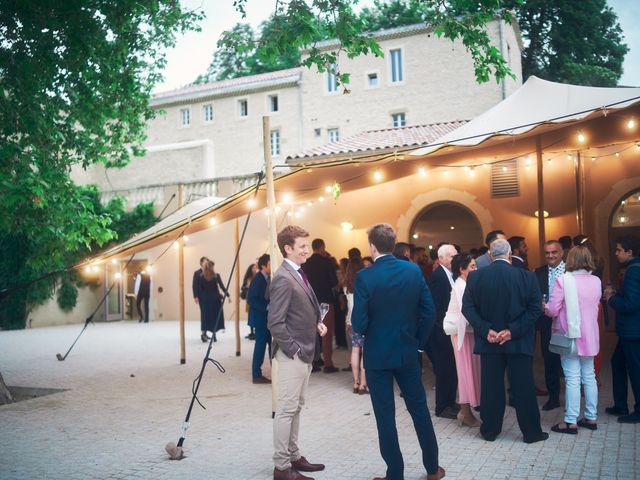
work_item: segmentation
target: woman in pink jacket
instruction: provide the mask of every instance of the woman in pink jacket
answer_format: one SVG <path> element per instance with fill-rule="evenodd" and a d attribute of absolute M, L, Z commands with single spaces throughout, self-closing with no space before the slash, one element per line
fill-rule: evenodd
<path fill-rule="evenodd" d="M 565 273 L 557 278 L 546 308 L 547 315 L 554 317 L 553 333 L 560 333 L 575 341 L 575 354 L 560 356 L 565 378 L 566 387 L 565 398 L 565 420 L 553 426 L 551 431 L 576 435 L 578 426 L 593 430 L 597 430 L 597 407 L 598 391 L 594 367 L 594 358 L 599 351 L 598 307 L 602 292 L 600 279 L 590 273 L 595 270 L 594 258 L 587 247 L 580 245 L 569 250 L 566 262 Z M 585 404 L 584 419 L 577 420 L 580 410 L 581 395 L 580 390 L 580 383 L 584 386 Z"/>

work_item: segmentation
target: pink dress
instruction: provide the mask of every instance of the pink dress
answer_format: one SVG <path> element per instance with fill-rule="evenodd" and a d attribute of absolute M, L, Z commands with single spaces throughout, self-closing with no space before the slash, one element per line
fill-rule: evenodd
<path fill-rule="evenodd" d="M 448 309 L 450 313 L 454 313 L 460 323 L 459 331 L 467 330 L 460 348 L 458 348 L 458 334 L 451 335 L 458 379 L 459 401 L 460 404 L 469 404 L 473 407 L 480 405 L 480 379 L 481 375 L 480 362 L 480 357 L 473 353 L 474 347 L 474 334 L 466 319 L 461 311 L 461 306 L 460 302 L 463 297 L 466 286 L 466 281 L 459 277 L 455 282 L 451 294 L 451 298 Z"/>
<path fill-rule="evenodd" d="M 585 271 L 574 272 L 581 318 L 580 329 L 581 337 L 575 340 L 579 356 L 596 356 L 599 351 L 599 337 L 598 312 L 602 290 L 600 278 Z M 547 311 L 551 316 L 555 317 L 552 328 L 554 333 L 566 333 L 568 328 L 566 307 L 564 296 L 564 276 L 558 276 L 555 282 L 551 296 L 547 305 Z"/>

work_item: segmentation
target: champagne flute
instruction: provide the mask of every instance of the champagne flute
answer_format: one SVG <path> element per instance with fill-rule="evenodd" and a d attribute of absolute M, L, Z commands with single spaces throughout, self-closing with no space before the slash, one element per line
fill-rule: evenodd
<path fill-rule="evenodd" d="M 324 323 L 324 319 L 328 312 L 330 308 L 330 305 L 327 303 L 320 303 L 320 314 L 321 318 L 320 322 L 323 323 Z"/>

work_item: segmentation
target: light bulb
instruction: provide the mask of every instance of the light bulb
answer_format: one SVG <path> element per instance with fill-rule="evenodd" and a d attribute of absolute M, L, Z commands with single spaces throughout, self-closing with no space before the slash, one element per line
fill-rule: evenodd
<path fill-rule="evenodd" d="M 596 159 L 595 155 L 594 157 L 593 155 L 591 158 L 592 161 L 595 161 Z"/>
<path fill-rule="evenodd" d="M 325 191 L 327 194 L 331 194 L 333 190 L 332 191 L 332 186 L 328 185 L 330 186 L 325 187 Z"/>
<path fill-rule="evenodd" d="M 424 176 L 428 175 L 427 174 L 427 172 L 426 168 L 422 167 L 421 166 L 418 170 L 419 175 Z"/>
<path fill-rule="evenodd" d="M 111 260 L 111 262 L 114 266 L 115 265 L 118 263 L 117 258 L 116 260 L 115 258 Z"/>
<path fill-rule="evenodd" d="M 282 201 L 285 203 L 290 203 L 292 200 L 292 195 L 288 193 L 286 193 L 282 195 Z"/>
<path fill-rule="evenodd" d="M 635 128 L 636 127 L 636 123 L 634 119 L 632 118 L 628 120 L 627 124 L 627 128 L 631 130 Z"/>
<path fill-rule="evenodd" d="M 189 241 L 189 237 L 186 235 L 184 235 L 183 238 L 184 243 L 187 243 Z"/>
<path fill-rule="evenodd" d="M 373 174 L 373 177 L 375 181 L 380 181 L 383 179 L 383 175 L 381 171 L 379 170 L 375 170 Z"/>
<path fill-rule="evenodd" d="M 249 207 L 251 208 L 255 207 L 256 203 L 255 199 L 252 197 L 253 198 L 249 198 L 247 202 L 248 202 Z"/>
<path fill-rule="evenodd" d="M 503 172 L 507 172 L 508 169 L 507 166 L 503 166 L 502 169 Z"/>
<path fill-rule="evenodd" d="M 148 273 L 151 273 L 153 269 L 151 265 L 147 265 L 145 269 Z"/>
<path fill-rule="evenodd" d="M 324 197 L 320 196 L 322 197 L 319 197 L 319 202 L 323 202 L 325 201 Z"/>
<path fill-rule="evenodd" d="M 85 272 L 87 273 L 91 273 L 92 269 L 92 267 L 90 266 L 86 266 L 85 268 Z"/>
<path fill-rule="evenodd" d="M 615 155 L 616 157 L 620 157 L 620 152 L 616 152 Z"/>
<path fill-rule="evenodd" d="M 308 203 L 307 201 L 307 206 L 310 207 L 312 207 L 313 203 L 314 202 L 309 201 Z"/>
<path fill-rule="evenodd" d="M 350 222 L 346 221 L 341 223 L 341 228 L 342 226 L 343 231 L 348 232 L 352 230 L 353 228 L 353 224 Z"/>
<path fill-rule="evenodd" d="M 419 237 L 418 233 L 414 233 L 412 236 L 413 239 L 418 239 Z"/>
<path fill-rule="evenodd" d="M 454 226 L 450 226 L 450 230 L 455 230 L 455 227 Z"/>
<path fill-rule="evenodd" d="M 474 168 L 473 167 L 469 169 L 469 175 L 473 177 L 475 177 L 476 173 Z"/>
<path fill-rule="evenodd" d="M 116 272 L 114 275 L 115 279 L 119 280 L 120 278 L 121 280 L 122 274 L 120 272 Z"/>
<path fill-rule="evenodd" d="M 173 248 L 176 250 L 180 249 L 179 248 L 179 244 L 177 241 L 173 243 Z"/>
<path fill-rule="evenodd" d="M 586 140 L 586 136 L 582 133 L 581 132 L 577 134 L 577 139 L 579 143 L 584 143 Z"/>
<path fill-rule="evenodd" d="M 216 225 L 217 221 L 215 217 L 211 217 L 209 220 L 210 225 Z"/>

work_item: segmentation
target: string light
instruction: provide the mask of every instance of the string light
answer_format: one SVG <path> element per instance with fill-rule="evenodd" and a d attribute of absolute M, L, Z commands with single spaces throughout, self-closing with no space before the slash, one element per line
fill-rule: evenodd
<path fill-rule="evenodd" d="M 620 152 L 616 152 L 615 155 L 616 157 L 620 157 Z"/>
<path fill-rule="evenodd" d="M 122 275 L 120 272 L 116 272 L 114 275 L 115 279 L 117 280 L 121 279 Z"/>
<path fill-rule="evenodd" d="M 211 217 L 209 220 L 210 225 L 212 225 L 212 226 L 217 224 L 217 221 L 215 217 Z"/>
<path fill-rule="evenodd" d="M 353 225 L 351 222 L 347 221 L 341 223 L 341 226 L 344 232 L 348 232 L 352 230 L 353 229 Z"/>
<path fill-rule="evenodd" d="M 450 226 L 450 230 L 455 230 L 455 226 Z"/>
<path fill-rule="evenodd" d="M 112 264 L 115 265 L 118 263 L 117 259 L 113 258 L 111 261 Z"/>
<path fill-rule="evenodd" d="M 290 193 L 286 193 L 282 195 L 282 201 L 285 203 L 291 203 L 292 199 L 292 195 Z"/>
<path fill-rule="evenodd" d="M 274 210 L 275 210 L 276 213 L 279 213 L 281 211 L 281 207 L 279 206 L 275 206 Z"/>
<path fill-rule="evenodd" d="M 596 159 L 595 155 L 594 157 L 593 155 L 591 158 L 592 161 L 595 161 Z"/>
<path fill-rule="evenodd" d="M 426 168 L 422 167 L 421 166 L 418 170 L 419 175 L 424 176 L 422 177 L 427 176 L 427 172 Z"/>
<path fill-rule="evenodd" d="M 85 267 L 85 272 L 87 273 L 91 273 L 92 269 L 92 267 L 88 265 L 88 266 Z"/>
<path fill-rule="evenodd" d="M 503 172 L 507 172 L 508 169 L 507 166 L 503 166 L 502 169 Z"/>
<path fill-rule="evenodd" d="M 319 197 L 319 202 L 323 202 L 325 201 L 324 197 L 320 196 L 322 197 Z"/>
<path fill-rule="evenodd" d="M 418 239 L 419 237 L 418 233 L 414 233 L 412 236 L 413 239 Z"/>
<path fill-rule="evenodd" d="M 627 128 L 631 130 L 635 129 L 636 125 L 635 119 L 631 118 L 627 121 Z"/>
<path fill-rule="evenodd" d="M 470 166 L 466 166 L 464 167 L 465 171 L 469 171 L 471 168 Z"/>
<path fill-rule="evenodd" d="M 549 213 L 548 211 L 544 210 L 543 213 L 544 218 L 548 218 L 550 214 Z M 539 214 L 538 210 L 537 209 L 534 213 L 534 215 L 537 219 L 539 215 Z"/>
<path fill-rule="evenodd" d="M 373 174 L 373 176 L 374 180 L 379 182 L 380 181 L 383 179 L 383 175 L 381 171 L 377 169 L 376 169 Z"/>
<path fill-rule="evenodd" d="M 469 170 L 469 175 L 473 177 L 477 176 L 476 175 L 476 172 L 474 167 L 471 167 Z"/>
<path fill-rule="evenodd" d="M 287 214 L 288 217 L 290 217 L 294 214 L 290 211 L 288 211 Z"/>
<path fill-rule="evenodd" d="M 173 244 L 173 249 L 177 250 L 179 249 L 179 245 L 178 241 L 175 241 Z"/>
<path fill-rule="evenodd" d="M 579 143 L 584 143 L 586 141 L 586 137 L 583 133 L 579 132 L 577 135 L 577 139 Z"/>
<path fill-rule="evenodd" d="M 301 216 L 301 212 L 299 211 L 298 211 L 295 213 L 295 217 L 298 218 L 302 217 Z"/>
<path fill-rule="evenodd" d="M 93 266 L 92 265 L 91 270 L 93 273 L 97 273 L 99 270 L 98 266 Z"/>
<path fill-rule="evenodd" d="M 332 186 L 330 185 L 326 187 L 325 186 L 325 191 L 327 194 L 331 194 L 332 192 Z"/>
<path fill-rule="evenodd" d="M 256 204 L 256 202 L 254 198 L 253 197 L 248 199 L 248 205 L 250 208 L 254 208 Z"/>
<path fill-rule="evenodd" d="M 444 170 L 443 173 L 444 176 L 448 176 L 448 172 L 449 174 L 448 170 Z"/>
<path fill-rule="evenodd" d="M 313 202 L 309 201 L 308 203 L 307 201 L 307 206 L 310 207 L 312 207 L 313 206 Z"/>
<path fill-rule="evenodd" d="M 189 241 L 189 237 L 186 235 L 184 235 L 183 238 L 184 243 L 187 243 Z"/>
<path fill-rule="evenodd" d="M 568 160 L 572 160 L 573 158 L 572 154 L 568 153 L 570 154 L 567 154 L 567 158 Z"/>
<path fill-rule="evenodd" d="M 153 269 L 151 265 L 150 264 L 145 267 L 146 272 L 151 273 Z"/>
<path fill-rule="evenodd" d="M 549 158 L 547 161 L 547 162 L 550 166 L 552 163 L 552 158 Z"/>

